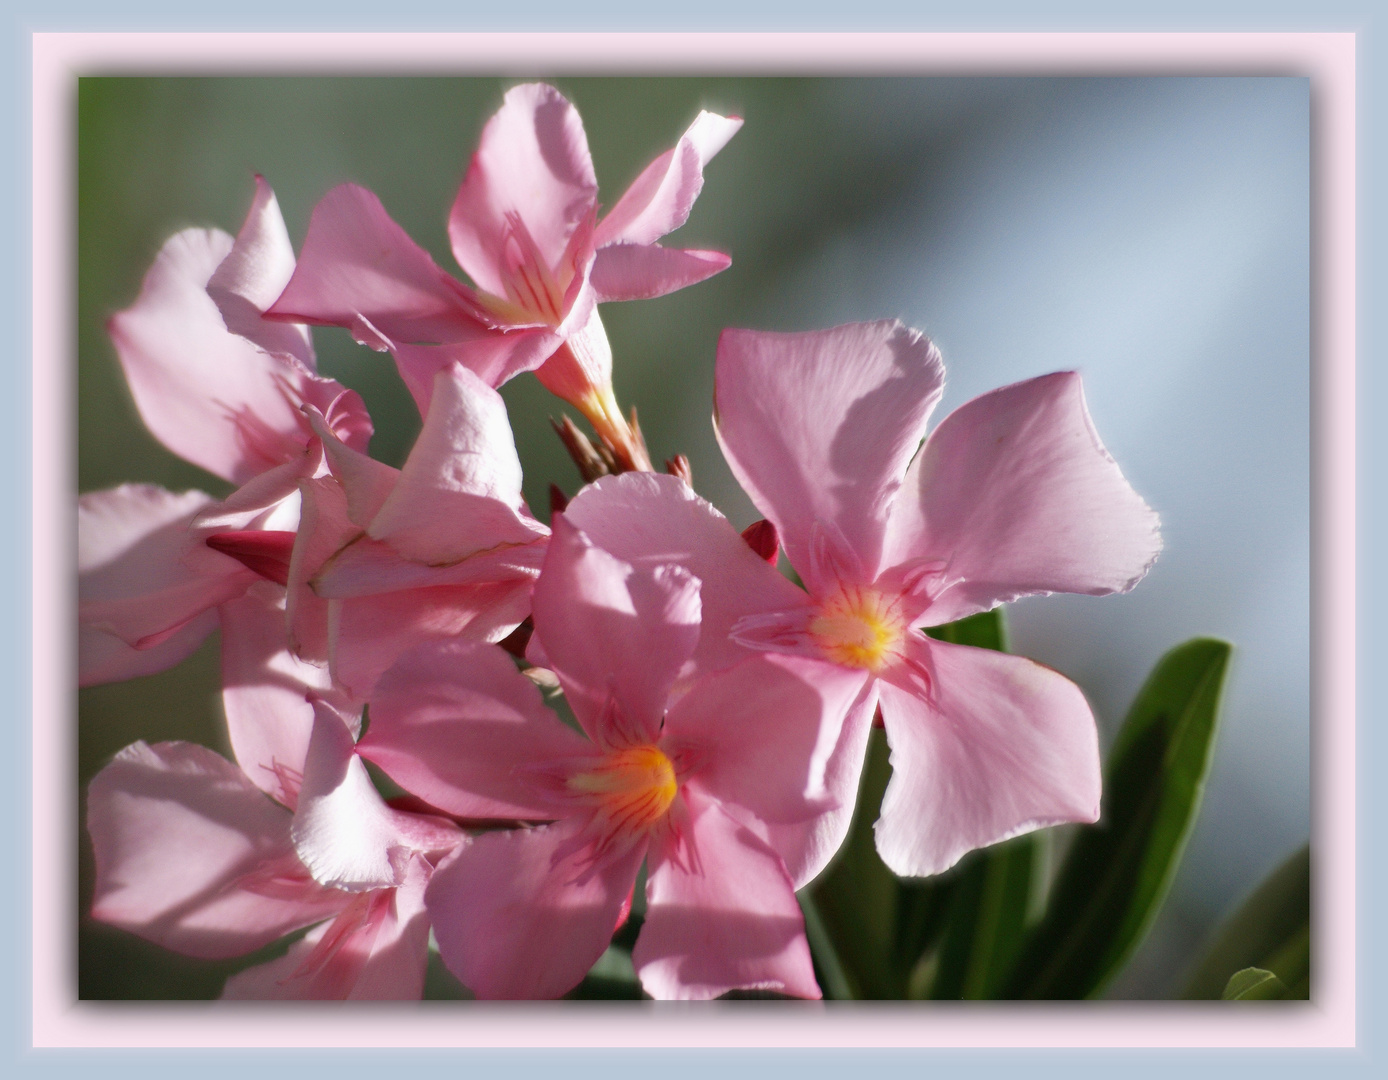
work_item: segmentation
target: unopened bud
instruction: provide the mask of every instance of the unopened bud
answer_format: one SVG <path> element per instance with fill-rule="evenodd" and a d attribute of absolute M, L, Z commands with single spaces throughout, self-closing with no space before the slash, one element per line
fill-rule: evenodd
<path fill-rule="evenodd" d="M 295 537 L 295 532 L 258 530 L 219 532 L 207 537 L 205 543 L 212 549 L 236 559 L 262 577 L 282 585 L 288 585 L 289 568 Z"/>
<path fill-rule="evenodd" d="M 742 538 L 755 553 L 774 567 L 777 563 L 779 546 L 779 535 L 775 525 L 768 520 L 764 519 L 754 523 L 741 533 Z"/>

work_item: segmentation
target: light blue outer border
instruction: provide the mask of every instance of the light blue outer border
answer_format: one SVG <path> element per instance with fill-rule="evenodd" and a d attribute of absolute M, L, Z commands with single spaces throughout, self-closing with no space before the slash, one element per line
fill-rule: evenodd
<path fill-rule="evenodd" d="M 445 0 L 243 0 L 212 14 L 189 14 L 185 0 L 125 0 L 116 14 L 104 0 L 12 0 L 3 24 L 7 72 L 0 135 L 10 167 L 0 170 L 0 252 L 0 313 L 10 341 L 0 365 L 13 411 L 0 433 L 0 505 L 12 508 L 0 547 L 0 685 L 9 690 L 9 752 L 4 755 L 6 825 L 0 828 L 0 864 L 11 867 L 0 904 L 0 1066 L 9 1077 L 200 1077 L 370 1077 L 409 1069 L 450 1076 L 575 1079 L 647 1074 L 664 1080 L 788 1076 L 815 1078 L 856 1074 L 1043 1078 L 1209 1076 L 1257 1071 L 1260 1076 L 1374 1076 L 1385 1067 L 1384 1037 L 1375 1030 L 1385 1018 L 1383 983 L 1375 975 L 1385 967 L 1383 857 L 1385 735 L 1387 695 L 1374 670 L 1388 653 L 1388 635 L 1371 614 L 1384 605 L 1387 574 L 1376 553 L 1388 551 L 1384 501 L 1388 437 L 1388 367 L 1380 343 L 1384 227 L 1376 195 L 1385 189 L 1381 155 L 1384 139 L 1384 18 L 1375 18 L 1375 0 L 1141 0 L 1119 6 L 1097 0 L 977 0 L 970 4 L 919 0 L 705 0 L 664 12 L 650 0 L 526 0 L 523 17 L 500 3 Z M 30 1049 L 29 964 L 31 779 L 29 597 L 32 437 L 29 415 L 30 381 L 30 34 L 35 31 L 155 30 L 1067 30 L 1352 31 L 1358 33 L 1359 421 L 1359 602 L 1358 773 L 1359 1049 L 1335 1051 L 1056 1050 L 391 1050 L 37 1051 Z"/>

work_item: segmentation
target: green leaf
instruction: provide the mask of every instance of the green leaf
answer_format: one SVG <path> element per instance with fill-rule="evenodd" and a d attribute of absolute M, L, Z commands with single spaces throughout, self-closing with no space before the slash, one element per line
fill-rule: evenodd
<path fill-rule="evenodd" d="M 1008 651 L 1006 627 L 1003 615 L 1003 608 L 999 607 L 950 623 L 925 629 L 927 635 L 937 640 L 1005 652 Z"/>
<path fill-rule="evenodd" d="M 1075 999 L 1097 996 L 1138 944 L 1164 898 L 1197 813 L 1211 756 L 1222 690 L 1232 647 L 1219 640 L 1198 638 L 1172 649 L 1161 659 L 1139 693 L 1118 736 L 1106 766 L 1101 821 L 1079 830 L 1049 897 L 1045 916 L 1029 937 L 1003 995 L 1010 998 Z"/>
<path fill-rule="evenodd" d="M 820 985 L 827 995 L 874 999 L 897 999 L 906 996 L 910 976 L 943 929 L 958 874 L 929 879 L 900 879 L 889 870 L 877 855 L 873 830 L 891 770 L 883 731 L 872 731 L 857 804 L 846 841 L 832 864 L 803 894 L 812 902 L 822 937 L 817 959 L 833 954 L 838 973 L 831 977 L 826 964 L 821 963 L 821 975 L 834 985 Z M 1007 641 L 1001 608 L 930 630 L 926 633 L 940 640 L 986 648 L 1002 648 Z"/>
<path fill-rule="evenodd" d="M 934 977 L 928 996 L 934 999 L 986 1000 L 997 997 L 1021 945 L 1027 921 L 1039 883 L 1042 850 L 1038 833 L 1031 833 L 970 855 L 960 873 L 941 942 Z"/>
<path fill-rule="evenodd" d="M 894 937 L 900 882 L 877 856 L 872 828 L 890 772 L 883 731 L 872 730 L 857 803 L 847 838 L 832 863 L 807 890 L 840 963 L 846 987 L 853 998 L 886 999 L 901 997 L 902 984 L 894 951 Z"/>
<path fill-rule="evenodd" d="M 1310 848 L 1304 846 L 1269 876 L 1219 930 L 1211 946 L 1192 977 L 1182 997 L 1189 999 L 1210 1000 L 1220 998 L 1231 974 L 1245 968 L 1259 968 L 1275 972 L 1288 989 L 1290 997 L 1309 998 Z"/>
<path fill-rule="evenodd" d="M 1225 1000 L 1272 1000 L 1288 998 L 1287 988 L 1277 976 L 1269 971 L 1254 967 L 1249 967 L 1235 973 L 1229 980 L 1221 996 Z"/>
<path fill-rule="evenodd" d="M 847 973 L 839 957 L 832 938 L 808 890 L 802 890 L 797 896 L 804 918 L 806 936 L 810 950 L 816 977 L 826 1000 L 849 1000 L 858 996 L 856 986 Z"/>

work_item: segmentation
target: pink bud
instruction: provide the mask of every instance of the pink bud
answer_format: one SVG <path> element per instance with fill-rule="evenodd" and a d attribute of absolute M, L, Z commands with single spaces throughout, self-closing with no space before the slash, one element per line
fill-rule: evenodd
<path fill-rule="evenodd" d="M 295 539 L 295 532 L 281 531 L 250 530 L 222 532 L 207 537 L 206 543 L 208 547 L 234 558 L 259 575 L 280 585 L 288 585 L 290 559 Z"/>
<path fill-rule="evenodd" d="M 757 555 L 773 566 L 777 563 L 779 544 L 779 535 L 775 525 L 771 521 L 764 519 L 753 524 L 741 533 L 742 538 Z"/>

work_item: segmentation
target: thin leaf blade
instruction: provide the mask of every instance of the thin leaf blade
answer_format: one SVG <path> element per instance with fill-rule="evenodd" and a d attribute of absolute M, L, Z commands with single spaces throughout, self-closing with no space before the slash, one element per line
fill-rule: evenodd
<path fill-rule="evenodd" d="M 1139 693 L 1118 736 L 1106 768 L 1103 812 L 1098 824 L 1081 828 L 1054 885 L 1043 920 L 1029 937 L 1004 995 L 1013 998 L 1074 999 L 1096 996 L 1132 953 L 1164 898 L 1197 813 L 1210 761 L 1231 646 L 1215 639 L 1197 638 L 1174 648 L 1160 660 Z"/>

